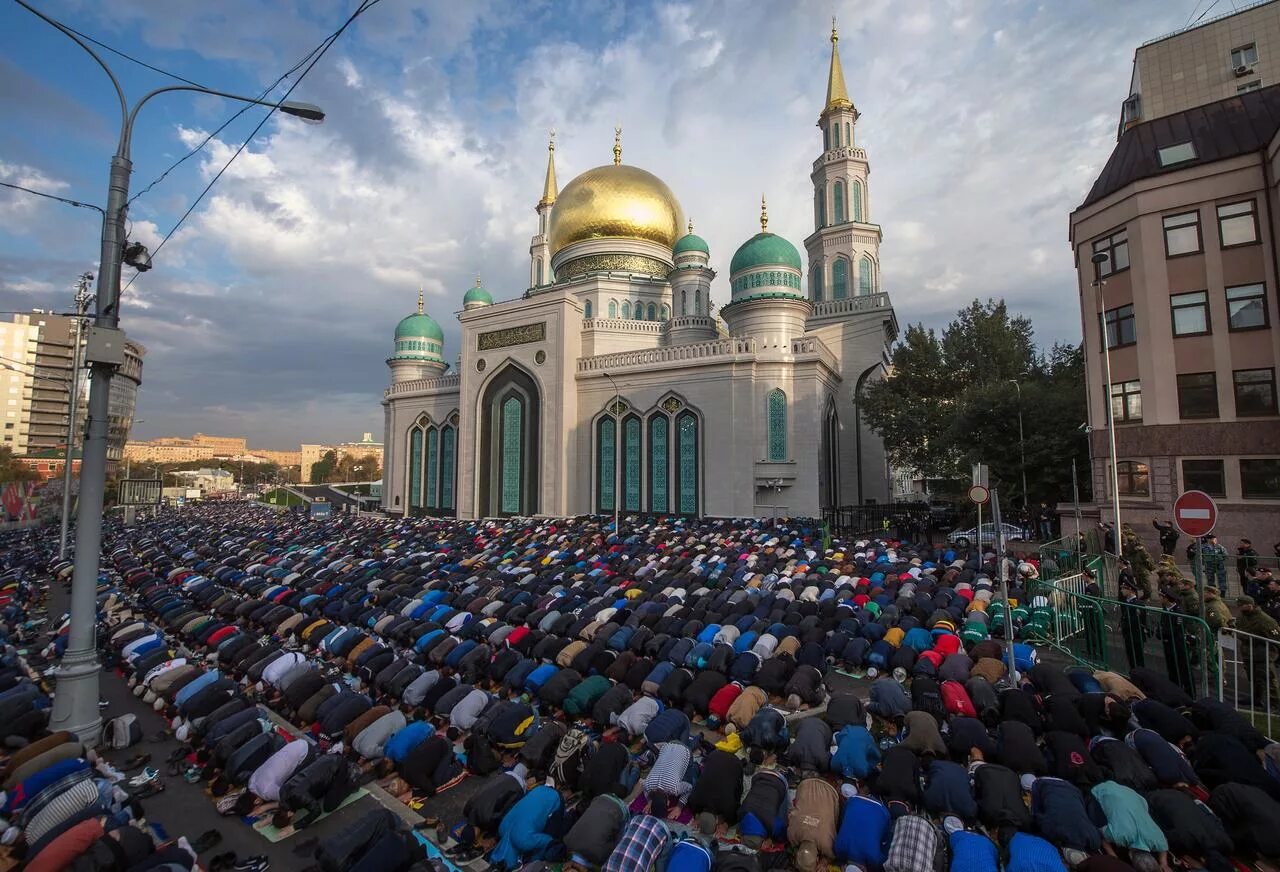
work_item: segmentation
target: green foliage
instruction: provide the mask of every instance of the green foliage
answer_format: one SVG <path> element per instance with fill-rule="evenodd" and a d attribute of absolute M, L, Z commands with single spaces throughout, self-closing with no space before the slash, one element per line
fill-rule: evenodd
<path fill-rule="evenodd" d="M 931 479 L 967 481 L 972 463 L 984 462 L 990 465 L 994 483 L 1000 483 L 1006 506 L 1021 504 L 1022 450 L 1025 446 L 1027 489 L 1031 504 L 1071 499 L 1071 459 L 1076 458 L 1082 487 L 1088 480 L 1088 443 L 1077 428 L 1086 418 L 1084 355 L 1079 345 L 1056 345 L 1043 354 L 1037 352 L 1031 322 L 1023 316 L 1011 317 L 1004 301 L 974 302 L 959 312 L 940 336 L 920 325 L 910 326 L 893 352 L 889 377 L 864 386 L 862 401 L 865 421 L 884 441 L 893 465 L 918 470 Z M 1019 410 L 1022 414 L 1023 440 L 1019 439 Z"/>
<path fill-rule="evenodd" d="M 329 450 L 324 453 L 319 461 L 312 464 L 311 483 L 333 483 L 376 480 L 381 478 L 381 469 L 377 456 L 372 454 L 357 456 L 346 453 L 339 454 L 336 450 Z"/>
<path fill-rule="evenodd" d="M 3 446 L 0 450 L 0 482 L 11 482 L 30 481 L 39 477 L 33 468 L 16 460 L 11 447 Z"/>

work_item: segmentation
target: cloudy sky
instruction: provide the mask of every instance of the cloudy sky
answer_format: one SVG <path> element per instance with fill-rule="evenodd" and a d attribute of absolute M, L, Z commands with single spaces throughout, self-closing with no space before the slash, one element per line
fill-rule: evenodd
<path fill-rule="evenodd" d="M 447 360 L 457 356 L 456 309 L 478 272 L 499 301 L 524 290 L 550 127 L 557 128 L 559 180 L 610 160 L 614 123 L 624 127 L 624 159 L 664 178 L 711 247 L 719 301 L 727 300 L 727 265 L 734 249 L 757 229 L 759 194 L 768 194 L 771 229 L 799 244 L 812 227 L 810 165 L 822 146 L 815 120 L 824 100 L 831 12 L 840 16 L 841 52 L 852 98 L 862 115 L 855 137 L 870 152 L 872 218 L 883 226 L 882 274 L 901 321 L 939 325 L 973 297 L 1002 296 L 1033 320 L 1040 342 L 1078 339 L 1079 324 L 1066 223 L 1110 151 L 1137 44 L 1185 24 L 1194 0 L 882 0 L 639 2 L 608 0 L 381 0 L 352 26 L 292 94 L 327 110 L 323 126 L 273 117 L 125 294 L 122 326 L 148 348 L 135 435 L 244 434 L 254 446 L 282 448 L 380 431 L 392 331 L 424 286 L 428 310 L 444 325 Z M 121 51 L 209 87 L 256 95 L 340 25 L 359 0 L 32 0 L 39 8 Z M 75 45 L 13 2 L 0 3 L 0 179 L 101 205 L 119 122 L 108 80 Z M 0 309 L 69 308 L 74 276 L 96 267 L 100 223 L 96 213 L 0 189 Z M 143 110 L 135 132 L 133 193 L 138 193 L 239 109 L 225 100 L 179 93 L 158 97 Z M 130 235 L 154 248 L 263 117 L 253 108 L 132 204 Z M 109 55 L 133 97 L 173 80 Z"/>

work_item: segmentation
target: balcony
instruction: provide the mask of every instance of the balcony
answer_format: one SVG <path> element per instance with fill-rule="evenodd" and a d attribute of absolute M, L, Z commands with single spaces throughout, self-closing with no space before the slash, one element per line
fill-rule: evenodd
<path fill-rule="evenodd" d="M 384 393 L 384 397 L 388 397 L 425 392 L 438 391 L 457 391 L 460 387 L 460 376 L 457 372 L 432 378 L 414 380 L 390 386 Z"/>
<path fill-rule="evenodd" d="M 813 312 L 810 318 L 818 318 L 831 317 L 873 311 L 879 309 L 893 309 L 888 293 L 877 293 L 869 295 L 849 297 L 841 300 L 827 300 L 813 304 Z"/>
<path fill-rule="evenodd" d="M 665 322 L 604 317 L 600 318 L 583 319 L 582 325 L 584 330 L 604 330 L 651 334 L 659 334 L 663 332 Z"/>
<path fill-rule="evenodd" d="M 606 354 L 579 359 L 576 372 L 585 373 L 618 370 L 633 367 L 643 367 L 676 363 L 715 363 L 726 362 L 740 355 L 756 354 L 756 341 L 752 338 L 728 338 L 668 347 Z"/>

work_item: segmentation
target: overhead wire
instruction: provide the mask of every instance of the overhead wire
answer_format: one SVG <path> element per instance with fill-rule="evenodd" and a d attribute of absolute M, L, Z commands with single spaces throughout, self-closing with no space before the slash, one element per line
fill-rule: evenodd
<path fill-rule="evenodd" d="M 276 106 L 270 106 L 262 118 L 227 161 L 219 170 L 174 225 L 166 234 L 154 251 L 150 252 L 152 260 L 167 243 L 236 159 L 254 138 L 276 111 Z M 283 103 L 323 57 L 328 50 L 354 21 L 366 11 L 382 0 L 362 0 L 360 5 L 339 28 L 322 42 L 316 51 L 311 52 L 314 56 L 277 102 Z M 131 286 L 140 273 L 135 273 L 121 290 L 121 295 Z"/>
<path fill-rule="evenodd" d="M 28 194 L 53 200 L 77 207 L 89 209 L 96 211 L 101 214 L 105 214 L 102 208 L 93 204 L 86 203 L 72 199 L 62 197 L 45 192 L 12 183 L 0 181 L 0 186 L 24 192 Z"/>

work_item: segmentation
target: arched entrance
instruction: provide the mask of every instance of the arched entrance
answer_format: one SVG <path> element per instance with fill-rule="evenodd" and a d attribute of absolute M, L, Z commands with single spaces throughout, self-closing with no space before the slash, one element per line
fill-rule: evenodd
<path fill-rule="evenodd" d="M 480 412 L 480 453 L 478 465 L 480 515 L 487 516 L 531 515 L 538 512 L 540 396 L 537 384 L 529 374 L 514 364 L 508 364 L 487 386 L 482 396 Z"/>

